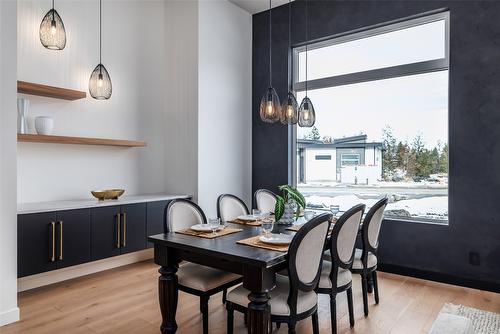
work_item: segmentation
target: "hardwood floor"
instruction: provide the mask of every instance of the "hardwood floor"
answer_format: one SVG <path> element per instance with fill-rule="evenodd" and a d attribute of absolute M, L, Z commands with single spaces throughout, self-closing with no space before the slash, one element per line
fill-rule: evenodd
<path fill-rule="evenodd" d="M 159 333 L 160 318 L 157 294 L 158 267 L 151 262 L 147 261 L 71 280 L 18 294 L 22 321 L 0 328 L 0 334 L 26 333 L 34 334 L 83 333 L 138 333 L 142 334 Z M 337 300 L 338 333 L 368 333 L 373 334 L 384 333 L 427 333 L 443 304 L 447 302 L 455 303 L 495 312 L 500 312 L 500 294 L 465 288 L 391 274 L 379 273 L 380 305 L 374 305 L 373 294 L 369 296 L 370 306 L 370 314 L 368 318 L 363 317 L 360 278 L 355 276 L 353 287 L 355 319 L 356 323 L 354 329 L 349 329 L 346 298 L 345 294 L 340 294 Z M 181 292 L 177 317 L 179 328 L 178 333 L 201 333 L 201 318 L 198 298 Z M 226 333 L 226 313 L 219 294 L 210 299 L 210 333 Z M 321 333 L 330 333 L 329 306 L 328 296 L 320 296 L 319 315 Z M 235 312 L 235 333 L 246 333 L 242 314 Z M 310 333 L 312 329 L 311 320 L 304 320 L 297 325 L 297 333 Z M 275 329 L 274 333 L 287 333 L 287 325 L 282 325 L 280 330 Z"/>

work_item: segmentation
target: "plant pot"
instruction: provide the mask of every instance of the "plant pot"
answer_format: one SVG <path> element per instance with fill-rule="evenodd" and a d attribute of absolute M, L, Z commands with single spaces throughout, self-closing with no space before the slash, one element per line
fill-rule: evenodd
<path fill-rule="evenodd" d="M 289 203 L 285 203 L 284 207 L 284 211 L 283 215 L 279 221 L 278 222 L 279 225 L 292 225 L 295 219 L 294 216 L 294 208 L 293 204 Z"/>

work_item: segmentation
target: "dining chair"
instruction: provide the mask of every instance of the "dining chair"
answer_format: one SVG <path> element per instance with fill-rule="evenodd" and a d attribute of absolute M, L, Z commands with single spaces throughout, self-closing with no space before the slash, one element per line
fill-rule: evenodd
<path fill-rule="evenodd" d="M 200 297 L 200 309 L 203 319 L 203 333 L 208 334 L 208 301 L 211 296 L 222 291 L 224 301 L 227 289 L 242 282 L 242 277 L 238 275 L 220 270 L 197 264 L 188 262 L 180 265 L 177 273 L 179 290 Z M 164 227 L 166 232 L 172 232 L 190 227 L 196 224 L 206 224 L 206 218 L 204 213 L 198 205 L 186 199 L 177 199 L 170 202 L 165 210 L 164 217 Z"/>
<path fill-rule="evenodd" d="M 379 234 L 384 212 L 388 202 L 388 198 L 383 198 L 376 203 L 371 207 L 363 221 L 363 225 L 361 231 L 362 249 L 356 249 L 351 270 L 352 273 L 361 275 L 364 311 L 364 315 L 368 316 L 368 284 L 369 274 L 372 278 L 375 301 L 377 305 L 379 302 L 379 296 L 377 276 L 377 254 L 379 243 Z"/>
<path fill-rule="evenodd" d="M 287 255 L 288 276 L 276 275 L 276 287 L 269 292 L 269 300 L 271 316 L 271 322 L 281 323 L 288 323 L 288 333 L 295 333 L 296 322 L 312 316 L 313 333 L 318 334 L 319 330 L 317 307 L 318 299 L 315 291 L 321 272 L 322 256 L 331 220 L 332 214 L 325 213 L 310 220 L 297 232 L 291 242 Z M 233 333 L 234 310 L 246 313 L 249 301 L 248 296 L 250 291 L 240 285 L 228 293 L 226 305 L 227 313 L 227 333 Z"/>
<path fill-rule="evenodd" d="M 241 199 L 234 195 L 228 194 L 223 194 L 218 197 L 217 202 L 217 213 L 218 217 L 223 221 L 230 221 L 235 220 L 238 216 L 245 215 L 249 214 L 249 211 L 245 203 Z"/>
<path fill-rule="evenodd" d="M 355 244 L 361 221 L 365 208 L 365 204 L 359 204 L 346 211 L 335 223 L 333 227 L 329 244 L 329 249 L 331 256 L 331 261 L 325 260 L 323 262 L 322 271 L 316 292 L 320 294 L 328 294 L 330 298 L 331 330 L 333 334 L 337 333 L 336 306 L 336 295 L 346 290 L 347 296 L 350 327 L 354 326 L 353 302 L 352 291 L 352 275 L 350 271 L 354 258 L 354 254 Z"/>
<path fill-rule="evenodd" d="M 254 196 L 255 204 L 258 210 L 259 209 L 263 214 L 275 212 L 274 211 L 276 202 L 276 195 L 272 192 L 266 189 L 259 189 L 255 191 Z"/>

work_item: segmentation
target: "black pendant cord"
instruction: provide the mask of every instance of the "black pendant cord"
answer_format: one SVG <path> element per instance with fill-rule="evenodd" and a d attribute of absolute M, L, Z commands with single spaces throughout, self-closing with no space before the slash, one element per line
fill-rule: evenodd
<path fill-rule="evenodd" d="M 52 21 L 55 21 L 55 17 L 54 10 L 55 9 L 54 0 L 52 0 Z"/>
<path fill-rule="evenodd" d="M 305 11 L 306 19 L 305 17 L 306 25 L 306 36 L 305 55 L 305 64 L 306 62 L 305 69 L 305 95 L 307 98 L 308 88 L 308 0 L 305 1 L 306 5 Z"/>
<path fill-rule="evenodd" d="M 99 14 L 100 12 L 99 19 L 99 25 L 100 39 L 100 43 L 99 47 L 100 51 L 99 62 L 101 65 L 102 61 L 102 0 L 99 1 L 100 5 L 100 9 Z"/>
<path fill-rule="evenodd" d="M 272 7 L 271 0 L 269 0 L 269 87 L 272 87 L 272 40 L 271 42 L 272 36 Z"/>
<path fill-rule="evenodd" d="M 287 77 L 288 83 L 288 88 L 291 93 L 292 90 L 291 73 L 291 52 L 292 54 L 291 47 L 291 0 L 289 0 L 288 5 L 289 16 L 288 21 L 288 79 Z"/>

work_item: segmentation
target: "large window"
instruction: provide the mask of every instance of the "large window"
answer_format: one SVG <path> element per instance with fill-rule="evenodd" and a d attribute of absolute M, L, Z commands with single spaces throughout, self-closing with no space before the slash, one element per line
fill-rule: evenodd
<path fill-rule="evenodd" d="M 404 221 L 415 221 L 448 224 L 448 119 L 449 13 L 443 12 L 379 26 L 308 45 L 308 92 L 316 111 L 316 125 L 312 128 L 295 128 L 297 159 L 294 169 L 298 188 L 304 193 L 311 208 L 326 210 L 339 205 L 341 212 L 362 201 L 369 207 L 382 196 L 388 196 L 390 201 L 386 211 L 386 217 Z M 294 87 L 299 103 L 305 95 L 305 45 L 294 48 Z M 328 166 L 308 157 L 319 157 L 326 149 L 331 155 L 331 162 Z"/>

